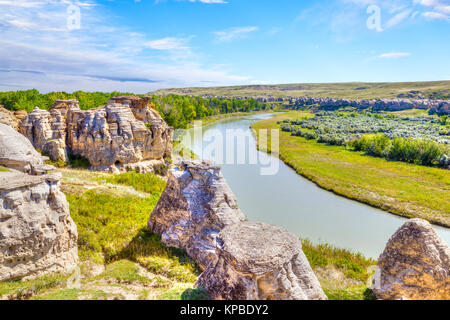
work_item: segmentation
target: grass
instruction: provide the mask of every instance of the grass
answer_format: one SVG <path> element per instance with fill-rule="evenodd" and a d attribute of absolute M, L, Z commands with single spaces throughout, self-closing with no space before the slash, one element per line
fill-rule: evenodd
<path fill-rule="evenodd" d="M 280 132 L 280 158 L 299 174 L 314 182 L 319 186 L 335 193 L 408 218 L 419 217 L 440 225 L 450 227 L 450 204 L 448 200 L 450 188 L 450 171 L 448 170 L 386 160 L 365 155 L 361 152 L 353 152 L 341 146 L 331 146 L 301 137 L 295 137 L 286 132 Z M 258 122 L 251 127 L 255 130 L 265 128 L 279 128 L 277 121 L 286 119 L 293 120 L 309 114 L 297 111 L 292 111 L 277 116 L 271 119 Z M 269 143 L 268 150 L 270 150 L 270 138 Z"/>
<path fill-rule="evenodd" d="M 97 178 L 99 181 L 109 183 L 130 186 L 137 190 L 150 194 L 160 195 L 164 189 L 166 184 L 164 180 L 157 176 L 152 174 L 142 174 L 134 172 L 127 172 L 122 174 L 114 175 L 109 175 Z"/>
<path fill-rule="evenodd" d="M 327 97 L 353 99 L 364 99 L 395 98 L 400 94 L 407 94 L 413 90 L 426 97 L 437 98 L 448 97 L 450 90 L 450 81 L 432 81 L 428 82 L 390 82 L 368 83 L 358 82 L 336 83 L 312 83 L 263 85 L 253 85 L 218 87 L 205 87 L 164 89 L 156 91 L 155 94 L 187 94 L 196 96 L 201 95 L 223 96 L 234 97 L 270 96 L 279 97 L 299 97 L 303 96 L 318 97 Z"/>
<path fill-rule="evenodd" d="M 0 172 L 8 172 L 11 170 L 3 166 L 0 166 Z"/>
<path fill-rule="evenodd" d="M 68 277 L 70 277 L 66 275 L 55 274 L 51 275 L 47 275 L 36 279 L 25 281 L 8 281 L 0 282 L 0 297 L 6 297 L 10 299 L 22 300 L 27 299 L 35 295 L 41 294 L 46 292 L 51 289 L 59 287 L 65 284 Z"/>
<path fill-rule="evenodd" d="M 370 288 L 370 278 L 373 272 L 373 267 L 376 263 L 374 259 L 366 258 L 361 254 L 344 249 L 337 248 L 326 243 L 314 244 L 310 241 L 306 239 L 301 239 L 303 250 L 311 266 L 318 278 L 325 293 L 330 300 L 370 300 L 375 298 Z"/>
<path fill-rule="evenodd" d="M 143 174 L 132 172 L 114 175 L 83 170 L 62 169 L 63 176 L 62 185 L 70 206 L 71 216 L 78 227 L 78 251 L 80 259 L 81 288 L 71 288 L 67 286 L 69 275 L 50 275 L 33 280 L 0 282 L 0 298 L 15 299 L 63 300 L 98 299 L 206 299 L 199 290 L 192 288 L 200 270 L 191 258 L 182 250 L 165 246 L 161 241 L 161 237 L 147 230 L 147 219 L 157 203 L 166 184 L 165 180 L 153 174 Z M 101 270 L 93 275 L 91 266 Z"/>

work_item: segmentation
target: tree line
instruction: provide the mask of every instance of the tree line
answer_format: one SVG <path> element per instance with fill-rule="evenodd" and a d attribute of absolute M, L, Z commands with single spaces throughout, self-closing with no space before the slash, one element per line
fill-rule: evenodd
<path fill-rule="evenodd" d="M 257 111 L 269 109 L 273 107 L 267 103 L 260 102 L 255 99 L 215 98 L 209 98 L 174 95 L 161 96 L 157 95 L 148 95 L 157 110 L 168 124 L 176 128 L 185 128 L 191 121 L 214 115 L 228 113 Z M 115 96 L 126 95 L 136 95 L 132 93 L 114 91 L 109 93 L 101 92 L 90 92 L 78 91 L 71 93 L 63 92 L 51 92 L 43 94 L 36 89 L 28 90 L 0 92 L 0 104 L 10 111 L 25 110 L 30 113 L 36 105 L 37 107 L 48 110 L 54 104 L 55 100 L 62 100 L 75 99 L 79 101 L 80 108 L 84 110 L 101 106 L 106 104 L 109 99 Z"/>

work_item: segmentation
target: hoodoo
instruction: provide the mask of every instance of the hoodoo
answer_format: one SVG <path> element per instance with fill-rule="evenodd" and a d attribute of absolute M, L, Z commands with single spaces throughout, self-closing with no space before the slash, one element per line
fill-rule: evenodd
<path fill-rule="evenodd" d="M 79 155 L 88 159 L 92 169 L 96 170 L 116 172 L 130 169 L 145 172 L 153 171 L 155 167 L 164 163 L 164 158 L 170 158 L 172 149 L 172 141 L 173 129 L 167 125 L 154 108 L 148 97 L 142 98 L 132 96 L 128 97 L 115 97 L 108 101 L 105 106 L 87 110 L 81 110 L 76 100 L 57 100 L 53 106 L 47 111 L 36 107 L 20 124 L 19 131 L 29 139 L 35 148 L 39 148 L 53 160 L 68 161 L 68 154 Z"/>

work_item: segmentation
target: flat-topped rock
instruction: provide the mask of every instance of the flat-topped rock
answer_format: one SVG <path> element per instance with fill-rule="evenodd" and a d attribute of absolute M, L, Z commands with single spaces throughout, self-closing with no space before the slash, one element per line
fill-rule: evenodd
<path fill-rule="evenodd" d="M 60 181 L 62 176 L 60 172 L 53 172 L 49 174 L 37 175 L 31 175 L 27 174 L 14 170 L 8 171 L 1 171 L 0 178 L 0 192 L 8 191 L 8 190 L 37 185 L 48 182 L 49 184 Z"/>
<path fill-rule="evenodd" d="M 433 229 L 429 222 L 416 218 L 408 221 L 397 230 L 389 240 L 383 252 L 378 259 L 377 270 L 373 279 L 373 289 L 378 299 L 401 299 L 424 300 L 450 300 L 450 248 Z"/>
<path fill-rule="evenodd" d="M 327 299 L 303 252 L 299 239 L 285 229 L 263 223 L 244 222 L 227 226 L 221 231 L 216 240 L 217 245 L 216 250 L 218 258 L 215 264 L 210 264 L 197 281 L 196 285 L 205 288 L 210 294 L 213 299 L 236 300 L 322 300 Z"/>
<path fill-rule="evenodd" d="M 298 238 L 291 233 L 282 228 L 262 223 L 248 223 L 242 223 L 232 227 L 224 228 L 220 234 L 220 238 L 221 244 L 219 248 L 220 254 L 232 261 L 236 270 L 258 274 L 263 274 L 275 268 L 281 267 L 294 256 L 302 252 L 301 244 Z"/>

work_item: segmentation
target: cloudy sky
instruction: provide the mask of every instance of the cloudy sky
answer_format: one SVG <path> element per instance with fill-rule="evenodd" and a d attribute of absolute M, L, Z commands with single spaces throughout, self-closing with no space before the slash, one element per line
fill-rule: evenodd
<path fill-rule="evenodd" d="M 288 0 L 57 0 L 0 0 L 0 91 L 36 88 L 42 92 L 65 90 L 109 91 L 116 90 L 143 93 L 160 88 L 172 87 L 309 82 L 450 80 L 450 0 L 328 0 L 310 1 Z"/>

